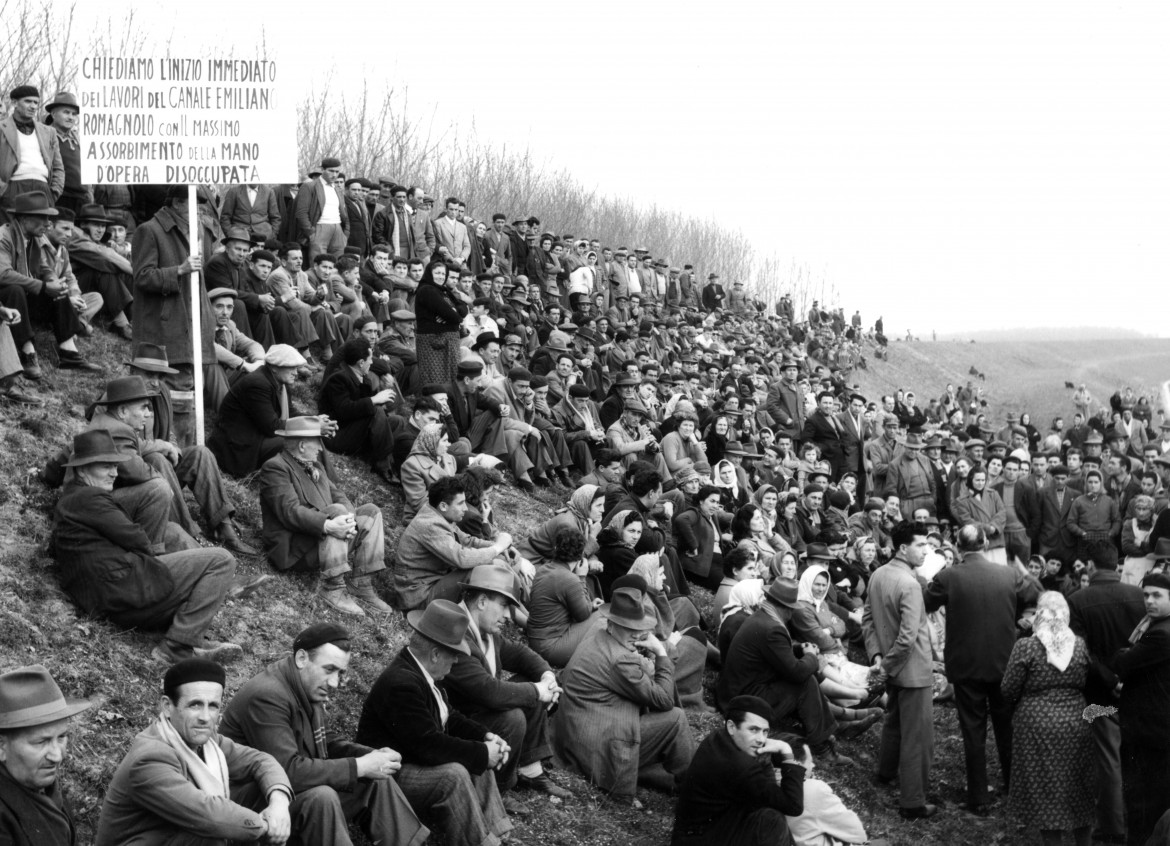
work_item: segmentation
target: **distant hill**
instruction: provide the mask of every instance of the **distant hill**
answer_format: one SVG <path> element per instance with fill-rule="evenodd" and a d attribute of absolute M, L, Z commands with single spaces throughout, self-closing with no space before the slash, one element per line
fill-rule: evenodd
<path fill-rule="evenodd" d="M 1079 327 L 1051 328 L 1053 327 L 983 330 L 958 333 L 947 333 L 939 336 L 938 341 L 987 342 L 1051 341 L 1066 342 L 1097 340 L 1132 339 L 1157 337 L 1128 328 L 1116 327 L 1083 326 Z M 928 338 L 924 336 L 920 339 L 925 342 Z"/>
<path fill-rule="evenodd" d="M 1007 412 L 1030 412 L 1034 426 L 1045 432 L 1053 416 L 1060 415 L 1072 419 L 1072 392 L 1064 383 L 1085 384 L 1096 400 L 1107 405 L 1110 394 L 1127 385 L 1153 398 L 1154 409 L 1161 408 L 1157 387 L 1170 377 L 1170 339 L 1130 338 L 1084 341 L 1028 341 L 966 343 L 954 341 L 890 343 L 890 361 L 872 361 L 868 370 L 857 371 L 853 378 L 871 400 L 900 387 L 914 391 L 924 407 L 930 398 L 941 396 L 949 382 L 958 388 L 970 381 L 983 389 L 993 421 L 1001 422 Z M 984 381 L 968 372 L 973 368 L 984 375 Z"/>

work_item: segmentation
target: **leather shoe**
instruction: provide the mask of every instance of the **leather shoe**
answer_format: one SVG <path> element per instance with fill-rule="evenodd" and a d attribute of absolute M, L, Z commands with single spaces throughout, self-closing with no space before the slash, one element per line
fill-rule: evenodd
<path fill-rule="evenodd" d="M 63 370 L 72 369 L 99 373 L 104 371 L 102 367 L 86 360 L 76 351 L 62 349 L 58 348 L 58 367 Z"/>
<path fill-rule="evenodd" d="M 15 388 L 0 391 L 0 400 L 6 401 L 22 405 L 33 407 L 39 407 L 44 405 L 44 401 L 29 394 L 24 393 Z"/>
<path fill-rule="evenodd" d="M 899 808 L 899 813 L 902 818 L 910 820 L 931 818 L 937 814 L 939 810 L 938 806 L 931 804 L 926 804 L 911 808 Z"/>
<path fill-rule="evenodd" d="M 243 648 L 235 643 L 205 639 L 203 645 L 195 647 L 193 651 L 196 656 L 223 663 L 243 657 Z"/>
<path fill-rule="evenodd" d="M 521 479 L 516 482 L 517 487 L 522 491 L 530 495 L 534 493 L 535 488 L 531 480 Z"/>
<path fill-rule="evenodd" d="M 25 378 L 35 381 L 39 381 L 42 378 L 43 372 L 39 364 L 36 352 L 28 353 L 21 352 L 19 355 L 19 361 L 23 369 L 23 374 Z"/>
<path fill-rule="evenodd" d="M 547 488 L 551 486 L 551 483 L 546 474 L 536 474 L 533 478 L 535 485 L 542 488 Z"/>
<path fill-rule="evenodd" d="M 531 815 L 532 811 L 525 803 L 509 793 L 506 793 L 502 798 L 505 810 L 510 815 L 526 817 Z"/>
<path fill-rule="evenodd" d="M 571 792 L 557 785 L 548 777 L 547 773 L 542 773 L 535 777 L 518 776 L 517 784 L 518 788 L 540 792 L 559 799 L 567 799 L 573 796 Z"/>
<path fill-rule="evenodd" d="M 855 763 L 853 759 L 840 753 L 835 746 L 831 745 L 819 755 L 820 763 L 828 765 L 839 765 L 850 766 Z"/>
<path fill-rule="evenodd" d="M 252 579 L 236 578 L 229 589 L 227 598 L 233 600 L 245 598 L 256 592 L 259 588 L 274 578 L 271 574 L 263 574 Z"/>
<path fill-rule="evenodd" d="M 882 713 L 872 714 L 872 713 L 862 719 L 845 727 L 838 731 L 838 737 L 842 739 L 852 739 L 861 735 L 876 723 L 881 721 L 882 717 Z"/>
<path fill-rule="evenodd" d="M 987 817 L 990 813 L 990 803 L 982 803 L 972 804 L 967 802 L 963 802 L 958 805 L 960 810 L 967 814 L 982 817 Z"/>
<path fill-rule="evenodd" d="M 375 611 L 384 614 L 391 614 L 395 609 L 379 597 L 372 584 L 356 584 L 351 582 L 348 586 L 348 591 L 351 597 Z"/>
<path fill-rule="evenodd" d="M 229 520 L 221 524 L 218 531 L 218 537 L 222 545 L 234 553 L 251 556 L 255 556 L 259 554 L 257 550 L 246 543 L 240 538 L 235 528 Z"/>
<path fill-rule="evenodd" d="M 366 613 L 343 588 L 319 589 L 319 595 L 324 602 L 335 610 L 348 615 L 359 617 L 366 617 Z"/>

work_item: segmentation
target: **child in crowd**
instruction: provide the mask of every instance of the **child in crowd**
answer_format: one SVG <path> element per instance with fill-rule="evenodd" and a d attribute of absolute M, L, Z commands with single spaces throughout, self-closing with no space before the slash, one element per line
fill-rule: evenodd
<path fill-rule="evenodd" d="M 827 782 L 811 777 L 815 765 L 811 751 L 805 741 L 797 735 L 783 734 L 779 737 L 792 747 L 794 759 L 804 766 L 806 773 L 804 784 L 804 810 L 800 816 L 786 818 L 795 846 L 843 846 L 847 844 L 867 844 L 871 846 L 887 846 L 884 839 L 870 840 L 858 815 L 846 807 Z"/>

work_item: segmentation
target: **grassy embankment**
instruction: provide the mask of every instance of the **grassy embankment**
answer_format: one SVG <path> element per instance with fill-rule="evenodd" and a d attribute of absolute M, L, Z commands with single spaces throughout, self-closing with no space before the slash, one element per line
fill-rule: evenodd
<path fill-rule="evenodd" d="M 26 412 L 7 405 L 0 409 L 0 642 L 5 645 L 4 669 L 35 662 L 47 664 L 68 695 L 99 699 L 101 704 L 77 720 L 73 749 L 62 776 L 79 819 L 83 844 L 91 839 L 106 784 L 134 734 L 146 725 L 155 709 L 162 668 L 148 658 L 154 635 L 126 631 L 81 616 L 57 586 L 56 567 L 47 550 L 56 493 L 39 480 L 39 467 L 83 425 L 83 408 L 99 394 L 103 379 L 62 373 L 46 367 L 47 380 L 35 390 L 48 401 L 45 408 Z M 858 377 L 863 389 L 875 395 L 896 385 L 913 386 L 921 396 L 938 393 L 947 381 L 961 382 L 971 363 L 983 370 L 993 410 L 1030 408 L 1038 419 L 1069 409 L 1063 380 L 1084 381 L 1103 399 L 1117 383 L 1154 382 L 1170 342 L 1128 342 L 1117 352 L 1102 347 L 1092 365 L 1053 345 L 894 344 L 891 362 L 878 362 Z M 936 708 L 935 789 L 953 808 L 928 823 L 906 823 L 896 815 L 896 796 L 874 788 L 867 779 L 876 747 L 876 732 L 842 748 L 860 761 L 857 769 L 818 771 L 861 816 L 873 837 L 885 836 L 893 844 L 1024 844 L 1001 805 L 990 820 L 969 819 L 953 809 L 963 790 L 962 748 L 952 707 Z M 535 815 L 519 822 L 513 841 L 525 844 L 667 844 L 674 800 L 643 791 L 644 812 L 613 806 L 580 779 L 561 771 L 555 777 L 576 792 L 576 799 L 559 806 L 532 799 Z M 293 635 L 307 622 L 335 616 L 315 599 L 311 578 L 281 575 L 260 594 L 225 607 L 215 624 L 213 635 L 243 644 L 247 658 L 229 668 L 229 693 L 268 662 L 283 656 Z M 347 683 L 331 707 L 331 721 L 345 732 L 354 729 L 364 692 L 405 641 L 405 623 L 398 617 L 350 624 L 357 646 Z M 402 531 L 400 492 L 375 483 L 358 462 L 338 461 L 345 491 L 354 502 L 374 501 L 383 506 L 390 550 Z M 523 536 L 564 501 L 564 493 L 538 491 L 536 498 L 508 489 L 497 511 L 502 529 Z M 247 540 L 258 545 L 259 512 L 254 481 L 228 482 Z M 127 346 L 100 332 L 83 346 L 112 376 L 121 373 Z M 241 572 L 255 574 L 268 569 L 263 560 L 240 559 Z M 718 723 L 714 718 L 691 718 L 698 739 Z M 302 386 L 299 398 L 304 405 L 310 393 Z"/>

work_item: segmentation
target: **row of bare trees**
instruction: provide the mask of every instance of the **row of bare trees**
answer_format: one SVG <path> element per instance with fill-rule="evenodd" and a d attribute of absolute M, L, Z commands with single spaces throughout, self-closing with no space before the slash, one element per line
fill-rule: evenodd
<path fill-rule="evenodd" d="M 493 143 L 480 137 L 475 126 L 437 125 L 434 114 L 411 104 L 407 89 L 342 86 L 331 73 L 310 90 L 298 106 L 298 144 L 302 174 L 325 154 L 340 157 L 348 173 L 391 177 L 409 185 L 421 185 L 439 199 L 450 195 L 462 198 L 475 218 L 487 220 L 498 210 L 512 217 L 535 214 L 549 231 L 597 238 L 609 246 L 644 247 L 676 264 L 693 263 L 701 280 L 710 272 L 719 272 L 725 285 L 741 279 L 750 294 L 773 304 L 783 292 L 791 294 L 800 313 L 815 299 L 827 304 L 836 300 L 836 291 L 807 267 L 759 250 L 742 231 L 715 220 L 611 195 L 584 185 L 564 168 L 553 168 L 532 150 Z M 106 28 L 80 33 L 74 23 L 76 5 L 28 0 L 0 0 L 0 91 L 28 81 L 48 92 L 70 89 L 77 78 L 79 57 L 99 54 L 127 56 L 146 53 L 147 35 L 133 14 L 110 17 Z M 166 51 L 153 38 L 149 53 Z"/>

